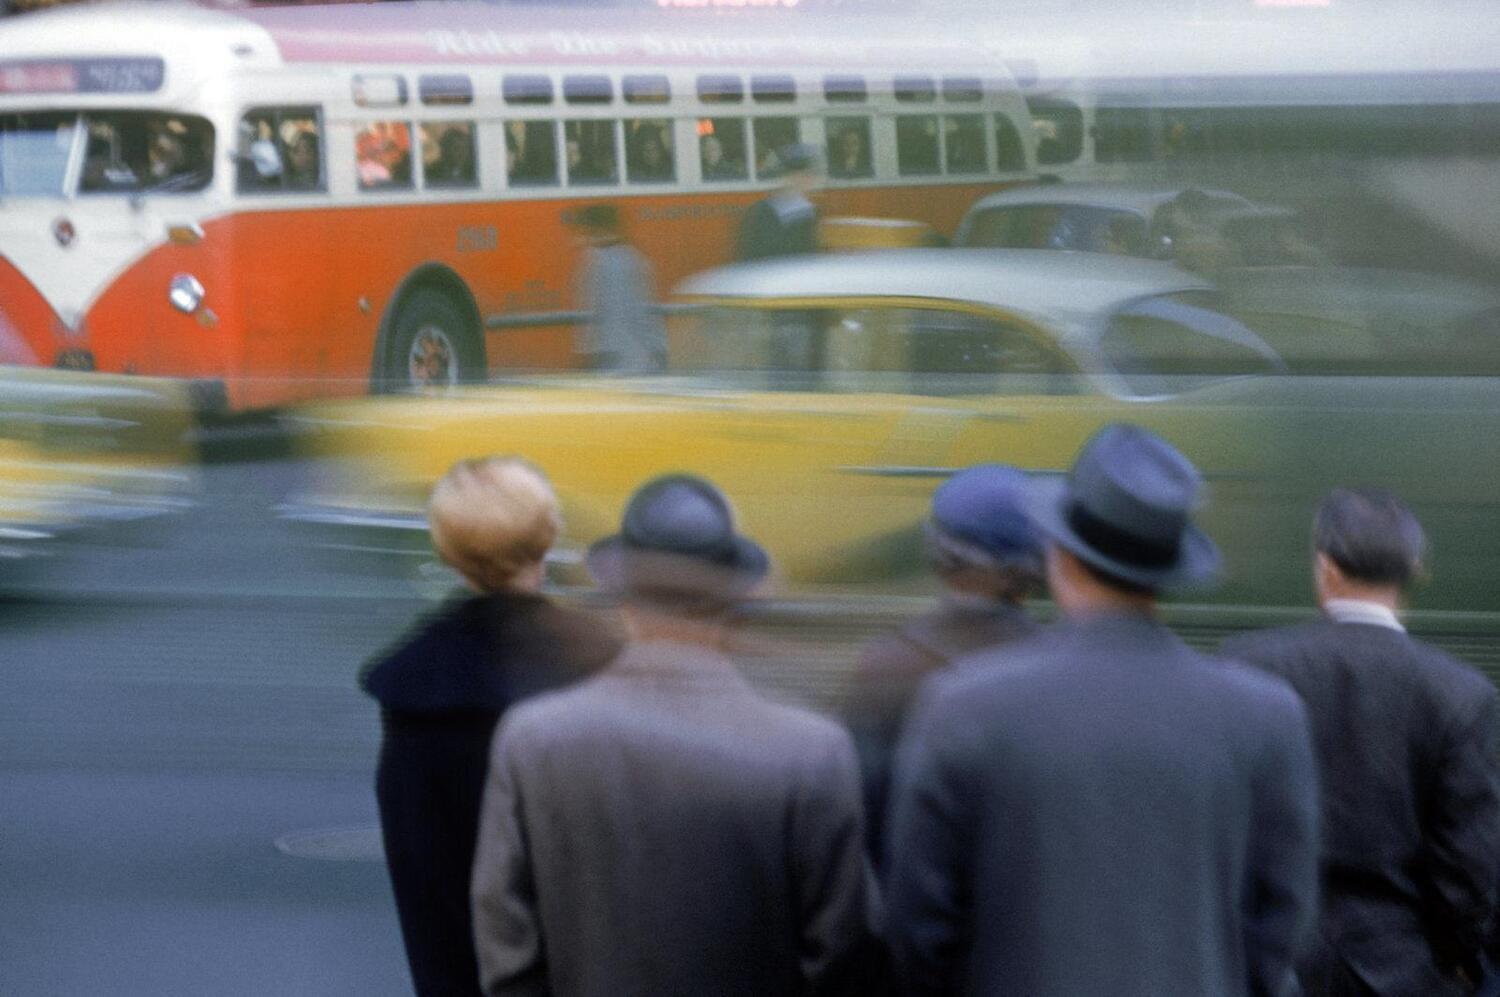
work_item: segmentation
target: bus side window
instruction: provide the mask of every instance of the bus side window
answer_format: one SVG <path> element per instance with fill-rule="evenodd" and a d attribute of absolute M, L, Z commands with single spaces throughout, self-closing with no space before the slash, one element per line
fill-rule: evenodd
<path fill-rule="evenodd" d="M 950 174 L 966 174 L 981 173 L 986 170 L 986 153 L 983 116 L 976 114 L 944 115 L 943 124 L 944 149 L 946 160 L 946 172 Z"/>
<path fill-rule="evenodd" d="M 828 117 L 826 125 L 828 174 L 832 178 L 843 179 L 866 178 L 872 176 L 870 120 L 867 116 Z"/>
<path fill-rule="evenodd" d="M 766 117 L 753 119 L 753 136 L 756 167 L 756 178 L 760 180 L 772 179 L 781 176 L 784 172 L 780 156 L 782 149 L 800 142 L 800 127 L 798 119 L 791 117 Z"/>
<path fill-rule="evenodd" d="M 1019 132 L 1014 122 L 1004 113 L 994 115 L 994 130 L 997 152 L 997 168 L 999 172 L 1019 172 L 1026 168 L 1025 149 Z"/>
<path fill-rule="evenodd" d="M 937 115 L 901 115 L 896 118 L 898 172 L 903 176 L 916 175 L 931 175 L 939 172 L 938 121 Z"/>
<path fill-rule="evenodd" d="M 424 168 L 424 184 L 429 187 L 458 188 L 474 187 L 477 183 L 477 169 L 472 122 L 446 122 L 420 125 L 420 134 Z"/>
<path fill-rule="evenodd" d="M 748 179 L 744 118 L 699 118 L 696 128 L 699 144 L 701 175 L 705 182 L 743 180 Z"/>
<path fill-rule="evenodd" d="M 409 126 L 404 122 L 379 121 L 371 123 L 358 132 L 355 140 L 356 160 L 359 189 L 366 190 L 408 188 L 412 187 L 411 138 Z"/>
<path fill-rule="evenodd" d="M 638 119 L 625 121 L 627 177 L 631 183 L 665 183 L 675 180 L 675 164 L 672 125 L 670 119 Z"/>
<path fill-rule="evenodd" d="M 615 141 L 615 120 L 571 120 L 564 123 L 564 133 L 567 164 L 567 180 L 570 185 L 607 184 L 616 183 L 618 176 Z"/>
<path fill-rule="evenodd" d="M 1026 100 L 1037 142 L 1037 161 L 1043 165 L 1057 165 L 1073 162 L 1081 156 L 1083 141 L 1083 112 L 1076 103 L 1060 98 L 1034 97 Z"/>
<path fill-rule="evenodd" d="M 556 123 L 552 121 L 508 121 L 505 126 L 505 135 L 508 184 L 512 187 L 554 186 L 558 184 L 558 170 L 556 146 Z"/>
<path fill-rule="evenodd" d="M 322 138 L 318 110 L 312 107 L 258 108 L 245 113 L 240 124 L 237 182 L 240 192 L 275 191 L 312 192 L 324 189 Z"/>
<path fill-rule="evenodd" d="M 1118 108 L 1102 107 L 1097 110 L 1095 130 L 1095 159 L 1101 162 L 1142 162 L 1152 159 L 1152 145 L 1149 113 L 1142 108 Z"/>

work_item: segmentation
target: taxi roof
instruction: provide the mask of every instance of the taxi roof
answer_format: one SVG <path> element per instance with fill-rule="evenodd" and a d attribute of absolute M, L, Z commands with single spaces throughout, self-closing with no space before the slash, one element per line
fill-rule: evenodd
<path fill-rule="evenodd" d="M 1028 317 L 1060 332 L 1075 331 L 1139 298 L 1184 291 L 1213 289 L 1209 281 L 1164 262 L 1111 255 L 1040 250 L 972 249 L 929 249 L 925 248 L 795 257 L 723 267 L 690 277 L 674 290 L 679 297 L 799 300 L 849 298 L 920 298 L 964 302 Z"/>

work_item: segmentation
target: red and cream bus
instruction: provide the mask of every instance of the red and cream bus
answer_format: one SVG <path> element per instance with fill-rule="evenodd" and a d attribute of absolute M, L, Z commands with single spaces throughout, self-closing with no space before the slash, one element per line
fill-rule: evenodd
<path fill-rule="evenodd" d="M 457 3 L 231 9 L 152 3 L 72 7 L 0 23 L 0 341 L 11 360 L 194 379 L 235 410 L 388 385 L 473 381 L 502 370 L 569 365 L 570 335 L 546 317 L 572 309 L 571 272 L 578 253 L 565 223 L 582 203 L 613 201 L 664 289 L 690 272 L 727 261 L 742 211 L 777 183 L 777 150 L 797 141 L 829 149 L 823 215 L 918 219 L 947 235 L 977 196 L 1031 175 L 1036 149 L 1023 98 L 999 61 L 963 41 L 925 40 L 919 31 L 796 16 L 671 14 L 649 21 L 638 12 L 556 13 Z"/>

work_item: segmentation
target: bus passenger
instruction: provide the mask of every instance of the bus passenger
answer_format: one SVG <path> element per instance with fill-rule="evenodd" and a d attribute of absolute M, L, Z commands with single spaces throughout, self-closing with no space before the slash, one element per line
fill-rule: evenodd
<path fill-rule="evenodd" d="M 647 124 L 642 126 L 634 138 L 629 151 L 628 166 L 630 180 L 637 182 L 662 182 L 672 180 L 674 172 L 672 160 L 663 130 L 660 126 Z"/>
<path fill-rule="evenodd" d="M 732 161 L 726 155 L 722 139 L 711 133 L 703 135 L 700 139 L 700 158 L 703 180 L 721 180 L 746 179 L 746 170 L 743 161 Z"/>
<path fill-rule="evenodd" d="M 744 261 L 813 253 L 817 250 L 817 210 L 810 198 L 820 183 L 819 163 L 816 151 L 810 146 L 798 143 L 784 148 L 777 154 L 784 171 L 779 188 L 749 208 L 740 226 L 735 258 Z"/>
<path fill-rule="evenodd" d="M 475 160 L 473 142 L 467 125 L 455 125 L 445 130 L 438 142 L 438 155 L 426 171 L 426 181 L 434 185 L 453 186 L 469 186 L 475 182 Z"/>
<path fill-rule="evenodd" d="M 420 997 L 478 995 L 478 969 L 470 920 L 469 885 L 489 746 L 497 719 L 518 700 L 593 673 L 618 651 L 616 636 L 595 617 L 556 606 L 540 594 L 545 556 L 557 536 L 560 521 L 558 500 L 541 472 L 515 457 L 462 461 L 435 485 L 428 508 L 433 542 L 441 558 L 462 576 L 474 594 L 452 602 L 372 663 L 363 676 L 362 687 L 381 703 L 383 739 L 375 784 L 385 852 L 415 992 Z"/>
<path fill-rule="evenodd" d="M 847 734 L 825 717 L 765 700 L 743 679 L 724 650 L 736 608 L 768 574 L 769 558 L 755 542 L 737 533 L 728 501 L 711 483 L 692 476 L 670 475 L 647 482 L 628 501 L 620 533 L 592 546 L 587 563 L 601 586 L 621 599 L 633 642 L 597 677 L 519 707 L 503 720 L 492 749 L 472 885 L 476 942 L 485 994 L 614 995 L 683 995 L 725 997 L 841 993 L 839 975 L 858 969 L 856 956 L 867 939 L 868 887 L 862 848 L 857 762 Z"/>
<path fill-rule="evenodd" d="M 926 677 L 981 649 L 1003 645 L 1032 634 L 1036 628 L 1022 602 L 1042 590 L 1043 554 L 1041 538 L 1024 510 L 1027 480 L 1023 471 L 993 463 L 963 470 L 937 489 L 923 535 L 926 559 L 943 588 L 938 607 L 864 646 L 853 677 L 847 719 L 860 757 L 871 857 L 879 865 L 891 766 L 897 737 L 919 686 Z"/>
<path fill-rule="evenodd" d="M 870 161 L 863 126 L 851 123 L 843 127 L 838 133 L 836 141 L 833 143 L 834 155 L 829 167 L 830 176 L 841 178 L 856 178 L 870 176 Z"/>
<path fill-rule="evenodd" d="M 320 145 L 317 133 L 309 128 L 298 130 L 288 147 L 286 182 L 288 188 L 298 190 L 311 190 L 321 187 L 320 166 Z"/>

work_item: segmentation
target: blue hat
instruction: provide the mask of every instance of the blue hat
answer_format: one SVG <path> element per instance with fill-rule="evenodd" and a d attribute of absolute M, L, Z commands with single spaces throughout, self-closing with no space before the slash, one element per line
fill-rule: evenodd
<path fill-rule="evenodd" d="M 1030 511 L 1035 522 L 1055 543 L 1107 574 L 1150 589 L 1209 582 L 1217 575 L 1220 554 L 1211 539 L 1192 523 L 1190 517 L 1200 500 L 1201 478 L 1191 462 L 1163 439 L 1133 424 L 1112 424 L 1100 430 L 1084 445 L 1066 481 L 1040 481 L 1034 486 Z"/>
<path fill-rule="evenodd" d="M 932 501 L 932 522 L 942 531 L 969 543 L 998 558 L 1010 559 L 1019 556 L 1042 557 L 1042 538 L 1025 510 L 1030 481 L 1025 473 L 1013 467 L 999 464 L 985 464 L 972 467 L 955 474 L 937 489 Z"/>
<path fill-rule="evenodd" d="M 758 544 L 735 531 L 732 509 L 721 491 L 707 480 L 687 474 L 669 474 L 655 478 L 639 488 L 627 503 L 620 533 L 597 542 L 588 551 L 587 563 L 595 578 L 607 589 L 661 597 L 669 596 L 726 600 L 744 596 L 764 578 L 769 569 L 769 557 Z"/>

